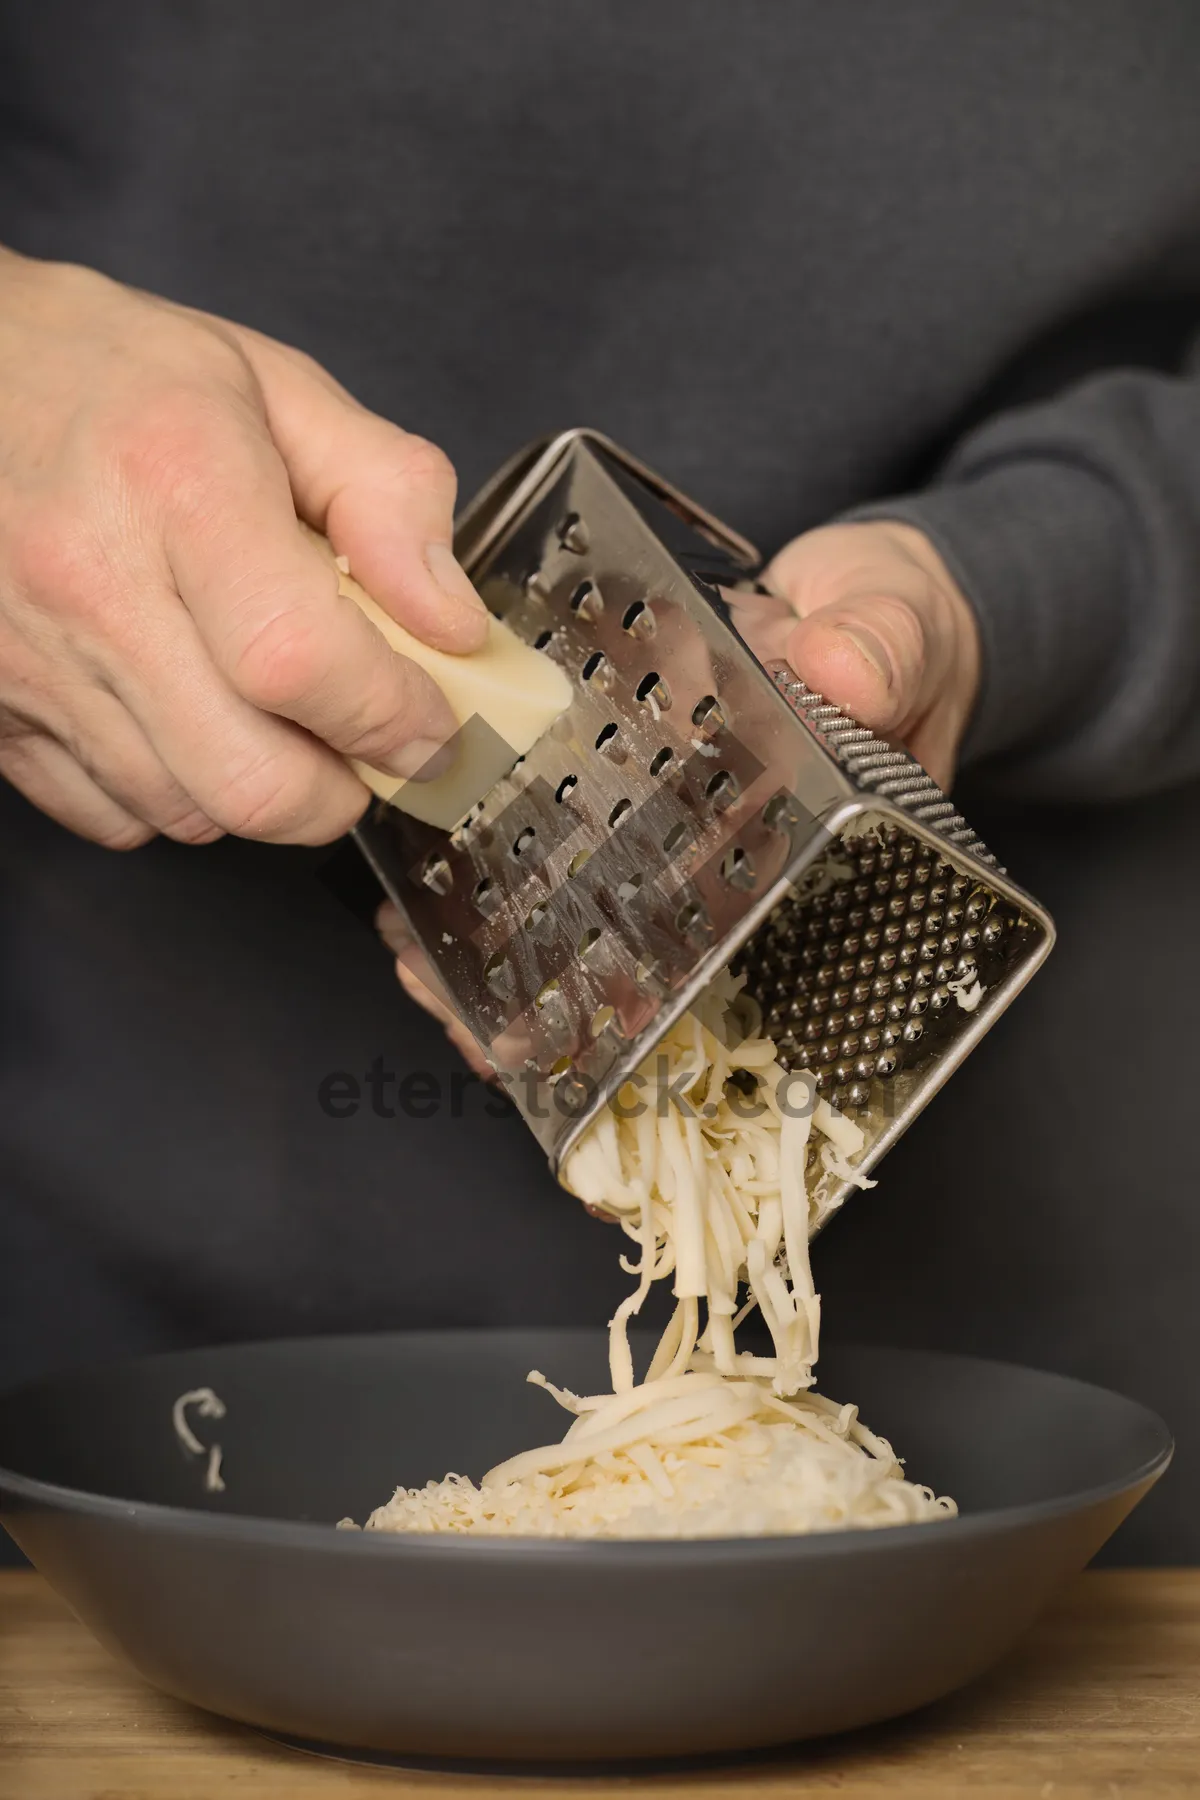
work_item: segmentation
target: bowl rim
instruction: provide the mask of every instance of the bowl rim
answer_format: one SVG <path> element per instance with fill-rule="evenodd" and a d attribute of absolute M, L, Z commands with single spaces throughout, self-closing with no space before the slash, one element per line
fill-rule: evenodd
<path fill-rule="evenodd" d="M 1159 1439 L 1157 1448 L 1140 1464 L 1109 1481 L 1044 1500 L 874 1529 L 848 1528 L 824 1532 L 695 1538 L 583 1538 L 341 1530 L 331 1523 L 284 1519 L 127 1499 L 43 1480 L 0 1465 L 0 1523 L 16 1511 L 10 1501 L 172 1536 L 180 1535 L 288 1549 L 320 1548 L 339 1556 L 462 1557 L 512 1563 L 526 1559 L 636 1561 L 671 1559 L 673 1563 L 771 1560 L 919 1551 L 930 1542 L 930 1529 L 947 1544 L 1021 1530 L 1097 1506 L 1157 1482 L 1173 1460 L 1176 1442 L 1162 1417 L 1138 1400 L 1079 1377 L 964 1352 L 842 1340 L 829 1347 L 837 1352 L 917 1358 L 1021 1372 L 1116 1399 L 1141 1417 Z M 459 1341 L 472 1336 L 594 1336 L 587 1327 L 448 1327 L 246 1340 L 118 1358 L 94 1367 L 67 1369 L 29 1380 L 0 1392 L 0 1404 L 42 1388 L 129 1368 L 208 1354 L 444 1337 Z"/>

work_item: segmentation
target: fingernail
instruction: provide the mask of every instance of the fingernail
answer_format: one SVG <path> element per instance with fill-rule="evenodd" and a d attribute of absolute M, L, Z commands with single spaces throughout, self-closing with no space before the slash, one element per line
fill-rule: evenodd
<path fill-rule="evenodd" d="M 476 613 L 487 613 L 485 605 L 448 545 L 441 543 L 432 543 L 426 547 L 424 554 L 426 565 L 443 594 L 454 603 L 466 606 Z"/>
<path fill-rule="evenodd" d="M 418 781 L 429 781 L 447 772 L 454 765 L 455 751 L 452 743 L 441 742 L 428 738 L 419 737 L 411 740 L 389 757 L 389 767 L 399 776 Z"/>
<path fill-rule="evenodd" d="M 895 669 L 891 658 L 882 640 L 869 628 L 856 624 L 841 624 L 837 627 L 840 633 L 851 641 L 870 664 L 876 669 L 889 691 L 894 689 L 896 682 Z"/>

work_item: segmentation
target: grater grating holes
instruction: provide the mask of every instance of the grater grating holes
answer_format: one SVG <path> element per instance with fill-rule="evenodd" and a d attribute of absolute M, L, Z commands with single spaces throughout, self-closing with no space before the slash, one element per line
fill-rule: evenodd
<path fill-rule="evenodd" d="M 736 777 L 728 769 L 719 769 L 706 784 L 705 795 L 716 811 L 725 810 L 740 797 L 741 789 Z"/>
<path fill-rule="evenodd" d="M 736 846 L 725 853 L 720 866 L 722 878 L 731 886 L 746 891 L 752 891 L 757 884 L 757 877 L 754 863 L 742 846 Z"/>
<path fill-rule="evenodd" d="M 439 853 L 432 853 L 422 864 L 420 872 L 420 881 L 433 892 L 441 897 L 449 894 L 453 885 L 453 874 L 447 859 Z"/>
<path fill-rule="evenodd" d="M 926 845 L 890 823 L 851 845 L 843 839 L 825 858 L 824 878 L 832 885 L 785 903 L 743 950 L 736 966 L 747 973 L 748 986 L 763 1007 L 765 1025 L 788 1067 L 812 1066 L 820 1090 L 839 1105 L 857 1111 L 873 1104 L 874 1082 L 907 1070 L 952 1036 L 966 1019 L 947 984 L 954 979 L 983 979 L 985 987 L 1003 973 L 1021 915 L 981 882 L 972 882 Z"/>
<path fill-rule="evenodd" d="M 579 618 L 588 623 L 594 623 L 600 616 L 605 608 L 601 592 L 594 582 L 586 578 L 576 587 L 569 600 L 570 610 Z"/>
<path fill-rule="evenodd" d="M 656 708 L 659 712 L 669 710 L 672 703 L 670 692 L 665 681 L 657 670 L 651 670 L 641 678 L 635 690 L 638 701 Z"/>
<path fill-rule="evenodd" d="M 653 636 L 657 628 L 657 622 L 654 612 L 642 599 L 630 603 L 622 617 L 622 628 L 632 636 L 644 639 Z"/>
<path fill-rule="evenodd" d="M 588 549 L 590 542 L 590 533 L 578 512 L 567 512 L 560 522 L 556 534 L 559 545 L 568 552 L 581 555 Z"/>

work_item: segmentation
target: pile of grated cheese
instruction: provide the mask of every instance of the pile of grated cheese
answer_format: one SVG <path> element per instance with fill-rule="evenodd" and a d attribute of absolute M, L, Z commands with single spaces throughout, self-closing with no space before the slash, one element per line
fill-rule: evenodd
<path fill-rule="evenodd" d="M 609 1325 L 610 1394 L 580 1397 L 531 1375 L 575 1419 L 560 1442 L 520 1453 L 474 1482 L 457 1474 L 397 1493 L 367 1519 L 366 1530 L 630 1538 L 736 1537 L 875 1527 L 940 1519 L 955 1514 L 955 1503 L 907 1480 L 890 1445 L 860 1424 L 854 1406 L 836 1404 L 812 1391 L 821 1312 L 809 1261 L 809 1237 L 829 1209 L 832 1186 L 847 1179 L 871 1186 L 851 1165 L 865 1145 L 861 1129 L 819 1097 L 811 1073 L 786 1074 L 739 979 L 724 974 L 655 1049 L 655 1074 L 626 1085 L 566 1162 L 564 1184 L 582 1200 L 614 1214 L 639 1253 L 621 1264 L 637 1283 Z M 626 1329 L 655 1282 L 672 1278 L 676 1307 L 641 1383 L 636 1382 Z M 770 1357 L 737 1350 L 734 1333 L 752 1309 L 760 1309 L 773 1341 Z M 680 1095 L 680 1103 L 656 1104 L 660 1094 Z"/>

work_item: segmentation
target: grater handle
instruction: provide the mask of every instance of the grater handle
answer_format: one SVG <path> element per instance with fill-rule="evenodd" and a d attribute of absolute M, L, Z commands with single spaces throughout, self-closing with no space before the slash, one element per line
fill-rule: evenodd
<path fill-rule="evenodd" d="M 795 713 L 804 722 L 858 788 L 898 806 L 923 825 L 937 832 L 946 842 L 988 868 L 1004 873 L 997 860 L 920 763 L 913 756 L 881 739 L 810 688 L 785 662 L 768 664 L 768 673 Z"/>

